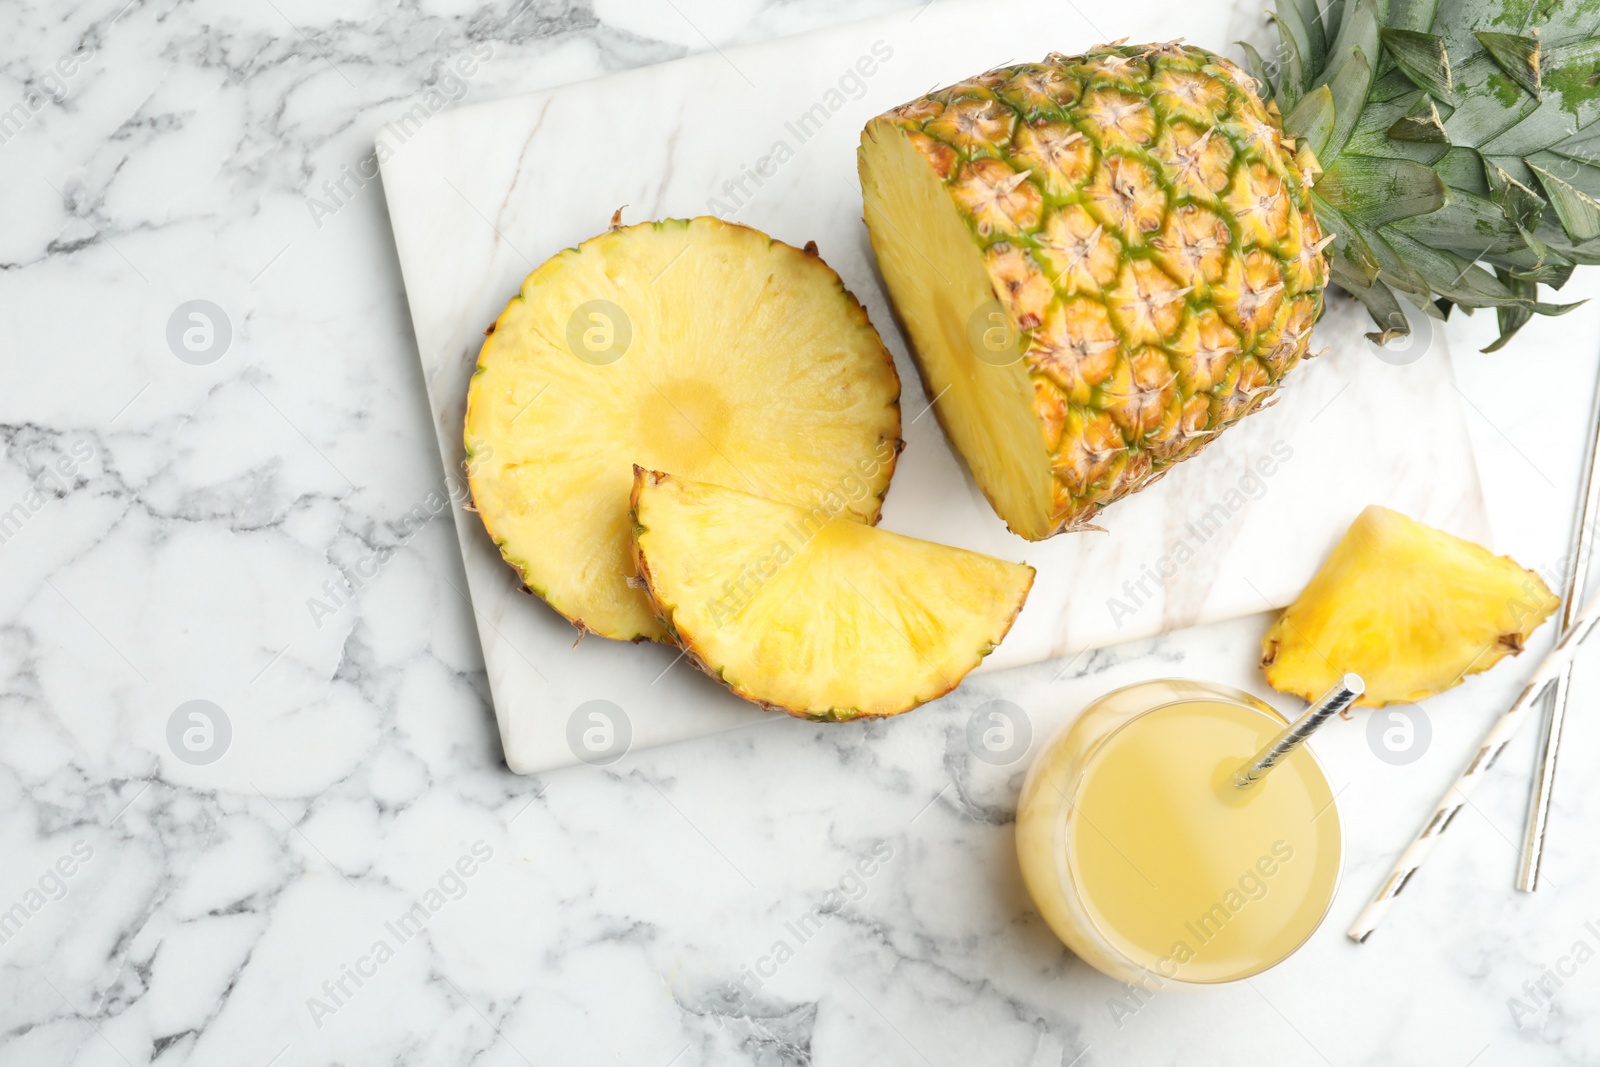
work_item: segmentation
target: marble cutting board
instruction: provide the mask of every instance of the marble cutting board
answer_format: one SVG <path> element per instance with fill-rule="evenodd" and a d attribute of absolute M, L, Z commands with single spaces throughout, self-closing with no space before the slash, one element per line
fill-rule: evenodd
<path fill-rule="evenodd" d="M 1337 294 L 1314 342 L 1331 350 L 1298 371 L 1276 406 L 1247 420 L 1157 485 L 1104 513 L 1105 533 L 1079 533 L 1032 545 L 1005 531 L 942 436 L 887 306 L 863 228 L 853 149 L 868 118 L 915 95 L 1009 61 L 1086 48 L 1106 36 L 1055 1 L 1011 0 L 1006 23 L 984 18 L 985 0 L 944 0 L 926 7 L 813 34 L 706 54 L 529 95 L 447 111 L 377 133 L 383 181 L 443 460 L 454 492 L 461 486 L 463 398 L 485 329 L 539 261 L 604 229 L 619 204 L 626 222 L 717 213 L 798 245 L 812 239 L 878 324 L 903 376 L 904 450 L 882 520 L 886 528 L 1032 563 L 1040 572 L 1027 605 L 1008 638 L 980 669 L 992 671 L 1287 604 L 1361 507 L 1377 502 L 1480 541 L 1488 535 L 1479 484 L 1443 337 L 1423 334 L 1409 353 L 1384 361 L 1364 341 L 1365 313 Z M 584 639 L 537 599 L 523 594 L 474 514 L 457 510 L 455 517 L 507 763 L 517 773 L 532 773 L 577 762 L 608 763 L 635 747 L 671 742 L 763 720 L 780 721 L 729 695 L 666 648 Z M 1118 4 L 1117 33 L 1151 41 L 1171 36 L 1157 0 Z M 1231 39 L 1222 4 L 1186 10 L 1187 39 L 1217 45 Z"/>

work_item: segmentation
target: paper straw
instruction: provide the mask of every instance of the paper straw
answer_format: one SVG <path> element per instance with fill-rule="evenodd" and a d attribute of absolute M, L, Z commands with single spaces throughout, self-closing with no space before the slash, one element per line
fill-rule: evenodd
<path fill-rule="evenodd" d="M 1517 883 L 1520 891 L 1529 892 L 1537 891 L 1570 686 L 1569 671 L 1563 671 L 1548 690 L 1542 719 L 1538 754 L 1524 827 L 1524 841 Z M 1600 380 L 1596 380 L 1596 395 L 1591 410 L 1589 447 L 1581 497 L 1572 537 L 1562 604 L 1562 626 L 1571 626 L 1574 611 L 1585 590 L 1600 509 L 1600 416 Z"/>
<path fill-rule="evenodd" d="M 1241 767 L 1234 778 L 1234 785 L 1242 789 L 1254 784 L 1286 756 L 1306 740 L 1312 733 L 1332 716 L 1341 712 L 1365 691 L 1364 681 L 1359 675 L 1348 673 L 1318 701 L 1260 751 L 1252 761 Z"/>
<path fill-rule="evenodd" d="M 1437 841 L 1464 806 L 1505 747 L 1527 719 L 1539 696 L 1570 666 L 1578 647 L 1600 619 L 1600 595 L 1590 599 L 1536 670 L 1512 706 L 1491 726 L 1472 759 L 1440 800 L 1427 822 L 1398 858 L 1379 890 L 1358 916 L 1347 933 L 1354 940 L 1363 944 L 1386 916 L 1397 896 L 1404 890 L 1435 847 Z"/>

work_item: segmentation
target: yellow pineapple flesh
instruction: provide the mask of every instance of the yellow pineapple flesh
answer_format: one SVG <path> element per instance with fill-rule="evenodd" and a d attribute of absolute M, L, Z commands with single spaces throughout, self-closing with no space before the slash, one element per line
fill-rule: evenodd
<path fill-rule="evenodd" d="M 1390 509 L 1372 505 L 1363 511 L 1307 586 L 1270 629 L 1263 643 L 1263 667 L 1268 683 L 1280 691 L 1315 701 L 1348 671 L 1362 675 L 1367 689 L 1358 703 L 1371 707 L 1419 701 L 1459 684 L 1465 677 L 1488 669 L 1505 656 L 1519 654 L 1530 635 L 1554 612 L 1560 601 L 1537 574 L 1474 543 L 1426 526 Z"/>
<path fill-rule="evenodd" d="M 800 717 L 832 721 L 897 714 L 948 692 L 1002 640 L 1022 606 L 1033 581 L 1033 568 L 960 549 L 905 537 L 814 508 L 796 507 L 731 489 L 639 468 L 632 492 L 635 562 L 660 619 L 697 665 L 747 700 Z"/>
<path fill-rule="evenodd" d="M 1306 175 L 1247 76 L 1229 61 L 1198 48 L 1173 45 L 1104 46 L 1085 54 L 999 68 L 895 109 L 869 122 L 861 139 L 859 166 L 871 243 L 941 424 L 997 512 L 1015 533 L 1033 540 L 1087 525 L 1104 506 L 1155 481 L 1172 464 L 1199 451 L 1222 429 L 1261 407 L 1306 351 L 1328 276 Z"/>
<path fill-rule="evenodd" d="M 635 580 L 628 513 L 634 463 L 660 466 L 797 505 L 821 507 L 845 523 L 876 523 L 900 446 L 897 372 L 865 311 L 814 251 L 794 248 L 747 227 L 701 217 L 615 228 L 555 256 L 534 271 L 491 329 L 470 385 L 464 433 L 472 497 L 485 527 L 524 584 L 581 629 L 615 639 L 663 639 L 665 635 Z"/>

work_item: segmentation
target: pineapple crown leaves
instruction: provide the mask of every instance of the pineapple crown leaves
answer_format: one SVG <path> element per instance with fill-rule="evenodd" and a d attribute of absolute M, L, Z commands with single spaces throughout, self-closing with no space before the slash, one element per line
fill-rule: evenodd
<path fill-rule="evenodd" d="M 1381 342 L 1408 332 L 1398 293 L 1429 314 L 1442 318 L 1453 308 L 1496 308 L 1500 336 L 1486 351 L 1498 350 L 1535 314 L 1558 315 L 1578 305 L 1539 301 L 1540 283 L 1560 289 L 1576 265 L 1600 263 L 1600 34 L 1600 0 L 1276 0 L 1277 62 L 1268 64 L 1255 49 L 1245 46 L 1247 68 L 1274 100 L 1287 135 L 1298 138 L 1323 171 L 1312 188 L 1314 208 L 1325 231 L 1337 235 L 1330 262 L 1333 280 L 1363 302 L 1383 331 L 1369 335 Z"/>

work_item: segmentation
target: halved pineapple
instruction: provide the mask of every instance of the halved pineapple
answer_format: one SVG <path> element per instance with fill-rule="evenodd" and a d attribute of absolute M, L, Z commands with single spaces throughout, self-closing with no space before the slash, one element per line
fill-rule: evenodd
<path fill-rule="evenodd" d="M 1000 67 L 912 101 L 873 119 L 863 131 L 858 158 L 867 230 L 938 419 L 996 511 L 1013 532 L 1031 540 L 1086 526 L 1110 502 L 1147 486 L 1247 414 L 1261 409 L 1306 352 L 1328 274 L 1308 176 L 1246 74 L 1222 56 L 1175 42 L 1163 45 L 1102 45 L 1082 54 Z"/>
<path fill-rule="evenodd" d="M 636 564 L 658 613 L 697 665 L 741 696 L 767 708 L 813 719 L 838 720 L 897 714 L 948 692 L 1002 640 L 1023 605 L 1033 580 L 1034 568 L 881 530 L 812 508 L 796 507 L 727 488 L 636 467 L 632 494 Z"/>
<path fill-rule="evenodd" d="M 663 639 L 643 592 L 633 587 L 628 509 L 633 463 L 668 468 L 866 524 L 876 523 L 899 449 L 899 380 L 891 359 L 863 309 L 810 244 L 803 252 L 749 228 L 708 217 L 617 227 L 555 256 L 533 272 L 492 328 L 469 388 L 464 434 L 473 499 L 487 530 L 524 583 L 582 630 L 618 639 Z"/>
<path fill-rule="evenodd" d="M 1519 654 L 1528 638 L 1554 611 L 1560 602 L 1536 573 L 1469 541 L 1444 533 L 1381 506 L 1365 508 L 1304 590 L 1269 630 L 1263 645 L 1263 667 L 1270 686 L 1315 701 L 1346 672 L 1359 673 L 1367 685 L 1359 704 L 1379 708 L 1391 702 L 1416 702 L 1459 684 L 1465 676 L 1486 670 L 1508 654 Z"/>

